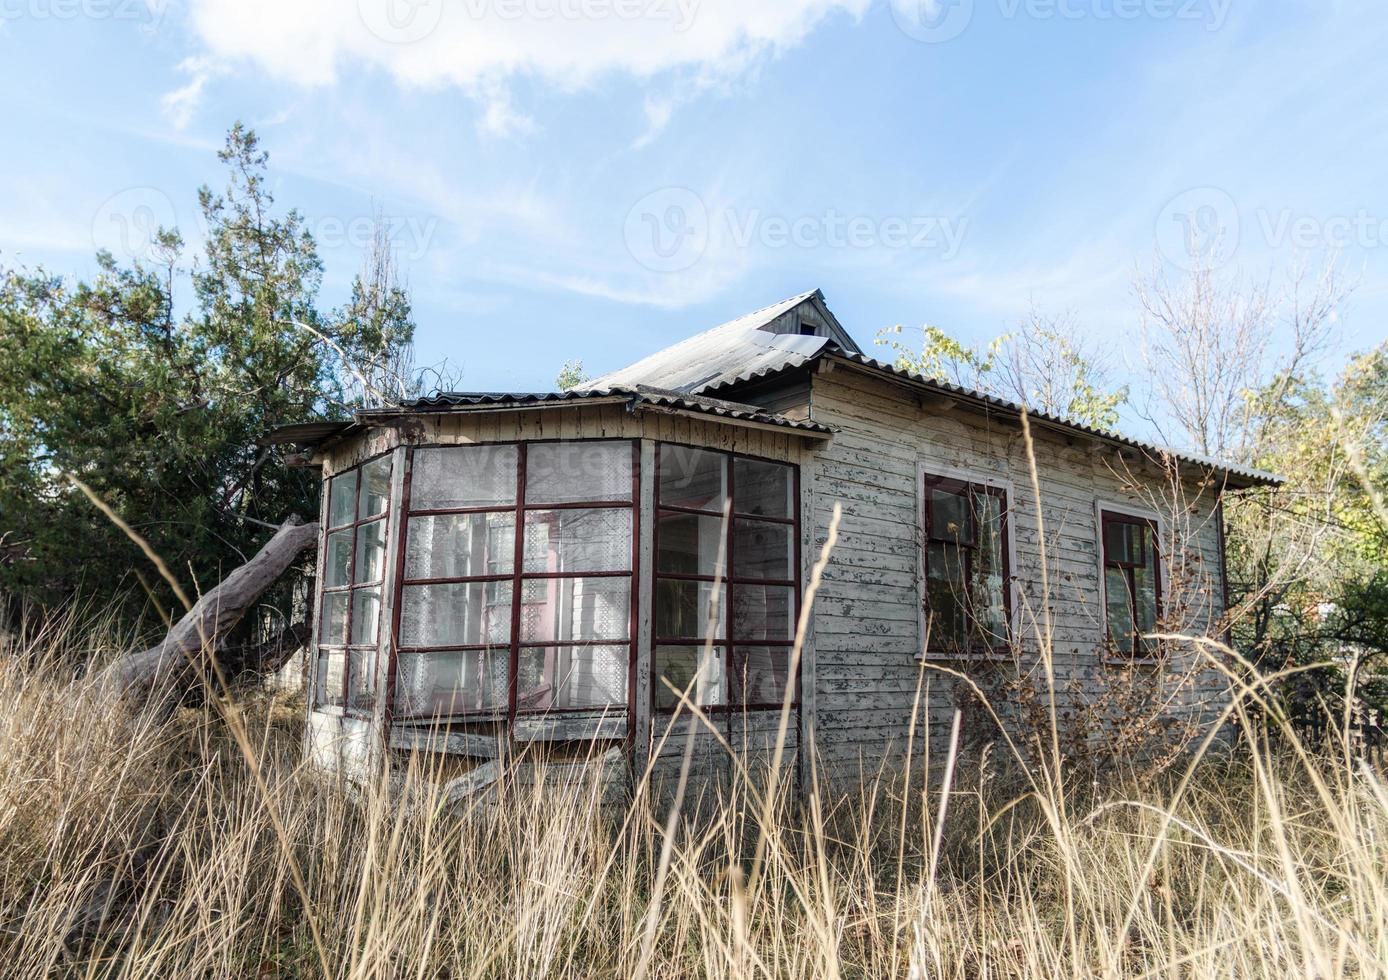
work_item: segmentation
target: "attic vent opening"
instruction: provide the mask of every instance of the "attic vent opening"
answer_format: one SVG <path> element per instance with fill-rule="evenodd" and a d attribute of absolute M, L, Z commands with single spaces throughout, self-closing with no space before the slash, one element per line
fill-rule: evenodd
<path fill-rule="evenodd" d="M 801 319 L 798 323 L 796 334 L 803 336 L 821 336 L 822 327 L 818 324 L 812 321 Z"/>

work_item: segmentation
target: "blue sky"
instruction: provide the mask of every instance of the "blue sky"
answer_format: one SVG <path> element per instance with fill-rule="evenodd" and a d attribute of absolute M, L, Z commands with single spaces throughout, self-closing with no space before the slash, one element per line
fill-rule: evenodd
<path fill-rule="evenodd" d="M 1139 372 L 1135 269 L 1183 263 L 1182 222 L 1216 223 L 1227 268 L 1261 276 L 1333 243 L 1361 284 L 1340 327 L 1341 352 L 1381 342 L 1388 305 L 1388 11 L 1362 0 L 668 0 L 0 0 L 0 82 L 7 94 L 0 182 L 0 260 L 77 274 L 91 270 L 96 245 L 139 253 L 150 214 L 197 241 L 196 186 L 223 181 L 214 153 L 233 119 L 255 126 L 271 154 L 279 200 L 302 210 L 321 240 L 329 304 L 343 300 L 371 213 L 386 213 L 416 302 L 419 363 L 450 359 L 470 389 L 547 389 L 566 357 L 598 373 L 740 313 L 818 285 L 843 323 L 866 345 L 881 326 L 931 324 L 978 342 L 1009 328 L 1031 306 L 1070 312 L 1123 371 Z"/>

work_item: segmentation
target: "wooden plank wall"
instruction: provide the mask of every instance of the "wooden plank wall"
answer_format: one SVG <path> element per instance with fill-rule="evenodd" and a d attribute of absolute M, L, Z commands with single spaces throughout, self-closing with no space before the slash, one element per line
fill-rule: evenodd
<path fill-rule="evenodd" d="M 947 733 L 955 705 L 965 705 L 965 727 L 989 728 L 962 682 L 922 665 L 919 469 L 962 467 L 1009 481 L 1015 550 L 1011 562 L 1020 600 L 1016 623 L 1025 637 L 1016 664 L 985 666 L 962 660 L 941 665 L 982 678 L 1025 674 L 1039 684 L 1040 640 L 1047 613 L 1062 710 L 1108 710 L 1106 690 L 1131 679 L 1172 700 L 1178 716 L 1207 709 L 1223 691 L 1217 675 L 1186 645 L 1161 665 L 1124 668 L 1105 658 L 1096 500 L 1161 511 L 1164 543 L 1166 600 L 1183 632 L 1210 633 L 1221 610 L 1215 493 L 1210 489 L 1118 457 L 1095 442 L 1033 430 L 1041 503 L 1038 520 L 1024 438 L 1016 422 L 939 402 L 926 402 L 910 389 L 852 369 L 839 368 L 813 377 L 811 416 L 838 429 L 833 441 L 817 450 L 805 473 L 814 483 L 814 548 L 819 550 L 835 503 L 843 505 L 838 545 L 826 570 L 815 612 L 816 752 L 824 767 L 845 777 L 900 767 L 919 687 L 922 693 L 915 734 L 917 752 L 928 730 L 936 743 Z M 996 704 L 1004 716 L 1017 706 Z"/>

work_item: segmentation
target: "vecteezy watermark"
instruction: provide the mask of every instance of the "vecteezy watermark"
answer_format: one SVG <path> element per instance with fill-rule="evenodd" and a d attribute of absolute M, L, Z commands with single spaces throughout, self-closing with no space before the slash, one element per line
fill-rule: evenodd
<path fill-rule="evenodd" d="M 0 22 L 23 20 L 119 20 L 135 22 L 155 29 L 159 26 L 168 10 L 169 0 L 0 0 Z"/>
<path fill-rule="evenodd" d="M 1158 252 L 1167 262 L 1189 271 L 1197 268 L 1216 269 L 1229 263 L 1243 242 L 1250 240 L 1271 250 L 1326 251 L 1338 252 L 1353 248 L 1376 249 L 1388 245 L 1388 218 L 1361 208 L 1351 213 L 1322 216 L 1297 211 L 1291 208 L 1251 208 L 1252 221 L 1245 220 L 1243 210 L 1226 190 L 1208 186 L 1185 191 L 1172 198 L 1158 215 L 1155 230 Z"/>
<path fill-rule="evenodd" d="M 448 13 L 460 22 L 474 23 L 489 20 L 508 22 L 652 21 L 669 23 L 674 33 L 682 33 L 692 25 L 700 0 L 451 0 Z M 381 40 L 394 44 L 414 43 L 430 35 L 442 23 L 445 0 L 358 0 L 359 16 L 369 31 Z"/>
<path fill-rule="evenodd" d="M 1046 21 L 1053 20 L 1135 21 L 1140 20 L 1187 21 L 1201 24 L 1209 31 L 1219 30 L 1224 24 L 1234 0 L 891 0 L 892 15 L 899 28 L 910 37 L 926 43 L 939 43 L 960 37 L 972 22 L 977 4 L 991 2 L 996 4 L 999 16 L 1005 20 L 1028 19 Z"/>
<path fill-rule="evenodd" d="M 1236 202 L 1226 191 L 1215 187 L 1199 187 L 1182 192 L 1171 199 L 1159 213 L 1155 227 L 1155 233 L 1158 251 L 1166 261 L 1188 271 L 1198 268 L 1218 268 L 1226 264 L 1238 249 L 1241 231 L 1241 215 Z"/>
<path fill-rule="evenodd" d="M 310 233 L 320 250 L 348 248 L 366 252 L 374 245 L 379 227 L 389 245 L 400 257 L 413 262 L 423 257 L 432 245 L 440 220 L 433 216 L 374 214 L 363 214 L 352 216 L 321 215 L 304 218 L 303 228 Z"/>
<path fill-rule="evenodd" d="M 92 239 L 95 249 L 108 251 L 117 258 L 141 261 L 150 259 L 155 249 L 158 231 L 162 228 L 173 229 L 177 224 L 177 214 L 171 199 L 161 191 L 152 187 L 135 187 L 120 191 L 109 198 L 97 209 L 92 222 Z"/>
<path fill-rule="evenodd" d="M 756 245 L 768 249 L 794 248 L 915 249 L 934 252 L 946 260 L 954 258 L 961 248 L 968 226 L 968 217 L 847 215 L 831 208 L 819 213 L 791 216 L 767 213 L 757 208 L 726 208 L 710 211 L 700 197 L 688 188 L 672 187 L 656 190 L 640 198 L 627 213 L 622 232 L 628 251 L 644 268 L 665 273 L 684 271 L 699 262 L 713 240 L 740 250 Z"/>

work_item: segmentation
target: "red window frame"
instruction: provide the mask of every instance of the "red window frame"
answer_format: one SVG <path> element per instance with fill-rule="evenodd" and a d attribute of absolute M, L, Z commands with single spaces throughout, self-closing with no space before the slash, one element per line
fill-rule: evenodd
<path fill-rule="evenodd" d="M 460 653 L 507 649 L 508 663 L 506 720 L 512 728 L 518 716 L 589 715 L 612 710 L 614 704 L 571 708 L 523 708 L 518 704 L 520 650 L 586 646 L 624 646 L 628 647 L 626 704 L 629 726 L 634 724 L 635 678 L 638 603 L 637 570 L 639 543 L 640 442 L 628 439 L 595 439 L 591 440 L 539 440 L 477 444 L 495 449 L 515 446 L 517 453 L 515 498 L 513 504 L 451 508 L 412 508 L 414 459 L 417 450 L 465 448 L 459 444 L 427 444 L 408 448 L 400 541 L 394 590 L 395 602 L 393 618 L 387 706 L 392 721 L 433 722 L 433 716 L 401 716 L 395 698 L 399 654 Z M 478 643 L 469 644 L 401 645 L 400 638 L 402 597 L 405 586 L 506 582 L 511 584 L 510 636 L 508 644 Z M 583 572 L 524 572 L 525 518 L 528 511 L 623 509 L 632 511 L 632 535 L 628 568 L 624 571 Z M 521 641 L 524 582 L 574 578 L 627 578 L 629 597 L 628 639 Z M 405 577 L 410 522 L 412 518 L 487 513 L 513 513 L 515 524 L 512 570 L 508 573 L 411 579 Z M 555 503 L 527 503 L 526 495 L 528 451 L 531 446 L 580 443 L 629 444 L 632 459 L 630 499 Z M 490 720 L 500 718 L 499 708 L 481 708 L 447 716 L 440 720 Z"/>
<path fill-rule="evenodd" d="M 394 461 L 391 450 L 371 457 L 322 481 L 322 515 L 323 527 L 317 586 L 317 617 L 313 639 L 315 656 L 311 697 L 314 708 L 340 708 L 344 714 L 354 717 L 367 717 L 374 709 L 380 690 L 366 703 L 353 704 L 353 679 L 356 675 L 358 657 L 363 654 L 379 653 L 381 624 L 380 614 L 385 602 L 386 549 L 388 549 Z M 382 524 L 383 544 L 382 573 L 380 578 L 367 582 L 355 582 L 358 535 L 361 527 L 378 522 Z M 384 509 L 364 517 L 359 513 L 362 471 L 369 465 L 382 459 L 390 460 Z M 375 632 L 370 642 L 353 643 L 354 593 L 372 588 L 378 589 L 378 612 Z M 329 587 L 325 585 L 328 556 L 332 536 L 350 530 L 351 534 L 345 585 Z M 331 498 L 334 482 L 352 476 L 354 509 L 352 522 L 332 525 Z M 343 642 L 339 643 L 322 642 L 328 596 L 346 595 L 346 607 Z M 339 651 L 343 657 L 343 680 L 336 700 L 320 698 L 321 674 L 324 659 Z M 372 669 L 380 673 L 378 663 Z"/>
<path fill-rule="evenodd" d="M 659 585 L 661 581 L 720 582 L 718 576 L 660 571 L 660 518 L 680 514 L 724 519 L 724 511 L 665 503 L 661 499 L 662 448 L 694 450 L 723 458 L 725 494 L 730 505 L 724 532 L 724 567 L 721 615 L 725 631 L 712 639 L 712 646 L 722 656 L 725 704 L 700 704 L 706 713 L 781 709 L 783 701 L 750 703 L 734 702 L 735 651 L 740 649 L 770 648 L 784 650 L 788 659 L 794 646 L 794 636 L 801 614 L 801 512 L 800 469 L 797 464 L 723 450 L 666 442 L 655 443 L 653 544 L 652 551 L 652 662 L 651 707 L 653 714 L 668 714 L 670 710 L 659 705 L 660 681 L 656 675 L 659 648 L 673 646 L 704 648 L 709 642 L 708 636 L 688 637 L 659 636 L 655 631 L 659 618 Z M 790 579 L 768 579 L 733 575 L 736 560 L 735 533 L 738 520 L 789 526 L 793 545 Z M 733 634 L 736 589 L 749 586 L 790 587 L 793 599 L 790 636 L 784 639 L 742 638 Z M 790 471 L 792 504 L 790 518 L 778 518 L 736 510 L 736 462 L 740 460 L 780 466 Z M 796 670 L 792 707 L 799 708 L 802 694 L 800 670 Z"/>
<path fill-rule="evenodd" d="M 958 546 L 963 550 L 965 595 L 963 599 L 964 617 L 969 626 L 969 641 L 965 650 L 947 650 L 931 642 L 927 644 L 926 653 L 933 656 L 997 656 L 1008 648 L 1006 639 L 995 645 L 980 644 L 972 638 L 978 633 L 974 628 L 972 585 L 975 559 L 978 549 L 977 519 L 973 501 L 974 495 L 988 495 L 999 500 L 1002 595 L 1005 629 L 1011 634 L 1013 613 L 1012 590 L 1011 548 L 1009 531 L 1010 517 L 1007 492 L 1004 488 L 962 479 L 926 474 L 923 479 L 922 500 L 923 537 L 921 553 L 922 569 L 922 606 L 928 625 L 932 611 L 929 588 L 931 543 L 940 543 Z M 936 525 L 933 491 L 940 491 L 964 498 L 969 519 L 968 540 L 940 533 Z M 935 634 L 930 630 L 929 640 L 933 642 Z"/>
<path fill-rule="evenodd" d="M 1150 535 L 1149 543 L 1152 553 L 1154 596 L 1153 621 L 1159 621 L 1163 611 L 1163 582 L 1161 565 L 1160 530 L 1158 521 L 1150 517 L 1142 517 L 1117 511 L 1101 510 L 1100 521 L 1100 546 L 1102 551 L 1104 572 L 1101 580 L 1104 591 L 1105 640 L 1107 647 L 1117 655 L 1136 661 L 1153 659 L 1153 655 L 1144 648 L 1138 613 L 1138 596 L 1135 577 L 1136 570 L 1145 566 L 1147 561 L 1123 561 L 1109 556 L 1109 526 L 1114 525 L 1143 527 Z M 1110 568 L 1123 572 L 1128 594 L 1130 620 L 1133 625 L 1132 647 L 1126 651 L 1119 648 L 1115 643 L 1108 618 L 1107 572 Z"/>

